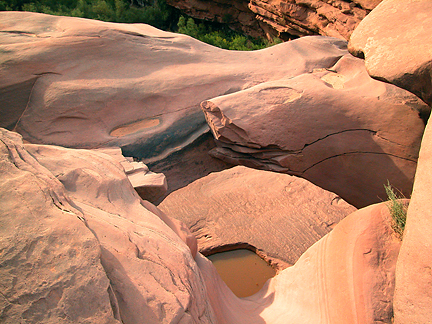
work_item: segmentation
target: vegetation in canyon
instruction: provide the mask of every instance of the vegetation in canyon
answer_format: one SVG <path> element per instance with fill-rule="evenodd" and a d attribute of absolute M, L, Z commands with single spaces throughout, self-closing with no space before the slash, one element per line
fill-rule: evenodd
<path fill-rule="evenodd" d="M 396 192 L 394 188 L 393 188 L 388 181 L 387 185 L 384 185 L 385 190 L 388 197 L 389 202 L 388 207 L 393 220 L 392 226 L 394 231 L 398 234 L 400 238 L 402 238 L 405 226 L 407 214 L 407 204 L 403 202 L 404 197 Z"/>
<path fill-rule="evenodd" d="M 222 24 L 207 22 L 200 22 L 197 24 L 194 19 L 182 16 L 178 10 L 166 4 L 164 0 L 86 0 L 0 0 L 0 10 L 8 10 L 37 12 L 55 15 L 68 16 L 94 19 L 111 22 L 126 23 L 145 23 L 166 31 L 177 32 L 191 36 L 204 42 L 221 48 L 233 50 L 255 50 L 264 48 L 280 42 L 279 38 L 272 42 L 262 39 L 254 39 L 234 31 Z"/>

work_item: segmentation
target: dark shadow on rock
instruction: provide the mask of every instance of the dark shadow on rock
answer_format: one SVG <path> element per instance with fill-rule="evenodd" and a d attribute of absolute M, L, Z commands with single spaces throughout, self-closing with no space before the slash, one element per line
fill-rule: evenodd
<path fill-rule="evenodd" d="M 161 202 L 168 194 L 178 189 L 186 186 L 190 183 L 207 175 L 212 172 L 216 172 L 233 167 L 235 165 L 220 160 L 210 156 L 208 152 L 217 146 L 210 132 L 206 132 L 195 141 L 181 150 L 170 155 L 163 160 L 148 164 L 149 169 L 153 172 L 162 173 L 166 176 L 168 184 L 168 190 L 164 197 L 160 198 L 156 203 L 157 204 Z"/>

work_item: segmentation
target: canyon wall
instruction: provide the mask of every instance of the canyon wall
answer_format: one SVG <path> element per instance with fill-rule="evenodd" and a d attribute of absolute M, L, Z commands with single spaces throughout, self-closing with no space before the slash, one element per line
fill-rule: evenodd
<path fill-rule="evenodd" d="M 167 3 L 179 9 L 186 14 L 195 18 L 227 24 L 231 27 L 254 37 L 266 37 L 270 39 L 276 37 L 286 40 L 301 36 L 314 35 L 321 35 L 341 38 L 347 40 L 360 21 L 375 7 L 383 0 L 354 0 L 350 1 L 334 0 L 310 0 L 306 1 L 294 0 L 237 0 L 233 1 L 219 0 L 215 1 L 195 0 L 168 0 Z"/>

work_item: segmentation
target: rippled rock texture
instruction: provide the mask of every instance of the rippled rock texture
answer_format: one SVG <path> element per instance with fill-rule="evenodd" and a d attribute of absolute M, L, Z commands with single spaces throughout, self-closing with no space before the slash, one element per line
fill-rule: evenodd
<path fill-rule="evenodd" d="M 267 283 L 257 294 L 245 299 L 238 299 L 220 279 L 211 263 L 195 250 L 196 242 L 181 222 L 169 218 L 154 206 L 138 198 L 121 164 L 104 153 L 43 145 L 23 144 L 18 134 L 1 129 L 0 134 L 0 199 L 0 249 L 0 283 L 2 290 L 0 301 L 0 319 L 2 323 L 28 322 L 33 323 L 234 323 L 322 323 L 331 324 L 391 322 L 394 281 L 394 266 L 400 243 L 390 227 L 387 205 L 381 204 L 357 211 L 343 220 L 327 235 L 307 250 L 293 267 L 288 268 Z"/>

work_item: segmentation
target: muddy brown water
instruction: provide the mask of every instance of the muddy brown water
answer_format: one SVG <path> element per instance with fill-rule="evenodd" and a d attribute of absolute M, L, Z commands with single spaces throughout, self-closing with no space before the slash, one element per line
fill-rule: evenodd
<path fill-rule="evenodd" d="M 261 289 L 267 280 L 275 276 L 276 272 L 267 262 L 262 259 L 255 253 L 246 249 L 237 249 L 235 250 L 218 253 L 208 256 L 217 270 L 217 271 L 223 280 L 236 296 L 241 297 L 245 297 L 253 295 Z"/>

